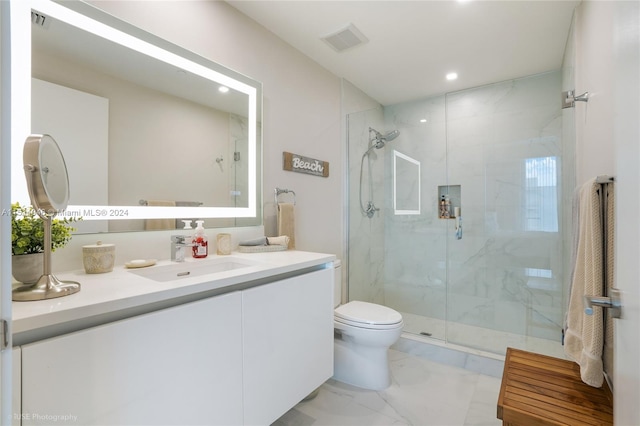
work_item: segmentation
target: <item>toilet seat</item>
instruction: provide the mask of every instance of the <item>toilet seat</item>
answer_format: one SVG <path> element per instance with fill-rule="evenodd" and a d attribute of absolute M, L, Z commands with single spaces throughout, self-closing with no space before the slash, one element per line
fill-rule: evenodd
<path fill-rule="evenodd" d="M 334 319 L 336 322 L 355 327 L 373 329 L 392 329 L 402 327 L 403 323 L 401 314 L 391 308 L 371 303 L 359 301 L 352 301 L 335 309 L 334 314 Z"/>

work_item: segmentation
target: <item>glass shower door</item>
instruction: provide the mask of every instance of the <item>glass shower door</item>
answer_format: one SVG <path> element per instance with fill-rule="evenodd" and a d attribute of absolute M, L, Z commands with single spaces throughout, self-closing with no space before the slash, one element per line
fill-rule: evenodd
<path fill-rule="evenodd" d="M 496 353 L 504 353 L 507 346 L 532 350 L 548 345 L 560 350 L 564 306 L 563 287 L 564 274 L 562 226 L 562 117 L 558 96 L 560 92 L 560 72 L 554 72 L 446 94 L 448 179 L 461 187 L 462 240 L 457 238 L 451 226 L 447 231 L 448 286 L 447 309 L 447 342 Z"/>
<path fill-rule="evenodd" d="M 447 298 L 447 271 L 446 267 L 447 221 L 439 218 L 439 188 L 446 184 L 445 96 L 438 96 L 418 101 L 385 107 L 385 130 L 396 129 L 400 131 L 400 136 L 388 146 L 389 150 L 385 155 L 385 190 L 388 195 L 385 207 L 387 214 L 385 218 L 385 277 L 384 284 L 385 304 L 400 312 L 405 320 L 404 332 L 413 335 L 441 340 L 445 340 L 445 329 Z M 398 208 L 403 205 L 401 196 L 411 194 L 408 209 Z M 405 165 L 410 174 L 404 174 L 399 165 Z M 416 176 L 416 164 L 419 164 L 419 177 Z M 415 214 L 419 204 L 420 213 Z M 406 192 L 401 192 L 400 188 L 404 188 Z"/>

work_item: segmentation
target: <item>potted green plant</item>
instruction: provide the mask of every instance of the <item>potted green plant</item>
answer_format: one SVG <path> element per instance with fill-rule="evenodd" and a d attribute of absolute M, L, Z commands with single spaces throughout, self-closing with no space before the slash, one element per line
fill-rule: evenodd
<path fill-rule="evenodd" d="M 18 281 L 27 284 L 36 282 L 43 273 L 44 229 L 43 221 L 37 214 L 34 208 L 22 206 L 18 203 L 13 203 L 11 207 L 12 241 L 12 275 Z M 71 240 L 72 232 L 76 230 L 71 224 L 79 219 L 66 217 L 62 219 L 53 219 L 51 229 L 52 251 L 63 247 Z"/>

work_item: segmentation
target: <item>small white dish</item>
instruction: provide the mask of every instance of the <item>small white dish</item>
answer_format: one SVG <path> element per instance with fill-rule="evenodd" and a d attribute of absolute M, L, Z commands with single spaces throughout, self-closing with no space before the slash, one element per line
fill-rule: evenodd
<path fill-rule="evenodd" d="M 145 267 L 152 266 L 156 264 L 156 259 L 134 259 L 136 260 L 132 260 L 125 263 L 125 267 L 128 268 L 140 268 Z"/>

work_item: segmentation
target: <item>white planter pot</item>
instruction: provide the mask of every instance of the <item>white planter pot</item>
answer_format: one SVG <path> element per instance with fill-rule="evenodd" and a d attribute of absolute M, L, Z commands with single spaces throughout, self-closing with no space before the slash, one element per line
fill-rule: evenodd
<path fill-rule="evenodd" d="M 18 281 L 25 284 L 31 284 L 37 282 L 40 277 L 43 273 L 43 267 L 44 253 L 33 253 L 35 254 L 13 255 L 12 258 L 12 276 Z"/>

